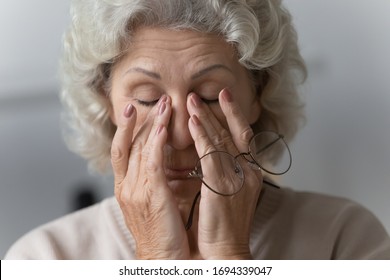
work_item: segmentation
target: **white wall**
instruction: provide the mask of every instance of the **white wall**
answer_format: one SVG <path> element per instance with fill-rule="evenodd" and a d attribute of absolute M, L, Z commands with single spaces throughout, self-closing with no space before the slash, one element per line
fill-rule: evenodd
<path fill-rule="evenodd" d="M 292 147 L 294 158 L 292 171 L 285 177 L 285 182 L 299 189 L 316 191 L 348 197 L 359 202 L 374 212 L 390 231 L 390 118 L 390 1 L 384 0 L 363 1 L 349 0 L 321 0 L 299 1 L 287 0 L 286 2 L 295 18 L 295 22 L 300 36 L 300 44 L 309 69 L 309 79 L 304 89 L 307 102 L 308 123 L 296 139 Z"/>
<path fill-rule="evenodd" d="M 58 99 L 58 90 L 59 86 L 57 72 L 62 33 L 69 20 L 69 1 L 38 0 L 24 1 L 2 0 L 0 11 L 0 204 L 0 258 L 4 255 L 9 246 L 20 236 L 36 226 L 61 216 L 72 210 L 72 199 L 76 190 L 89 184 L 94 184 L 99 198 L 112 194 L 112 183 L 106 178 L 102 179 L 88 174 L 85 162 L 68 151 L 61 137 L 60 120 L 61 105 Z"/>
<path fill-rule="evenodd" d="M 357 1 L 351 0 L 315 0 L 299 1 L 287 0 L 300 35 L 300 45 L 309 67 L 309 78 L 304 90 L 307 103 L 308 123 L 291 146 L 293 154 L 293 168 L 284 179 L 285 183 L 299 190 L 315 191 L 348 197 L 361 203 L 374 212 L 390 231 L 389 205 L 390 189 L 390 93 L 390 37 L 388 33 L 390 25 L 390 0 Z M 86 181 L 94 183 L 102 197 L 112 194 L 112 183 L 108 178 L 102 179 L 88 174 L 84 161 L 67 151 L 62 141 L 59 124 L 60 116 L 60 106 L 57 96 L 58 89 L 57 64 L 61 41 L 61 34 L 69 19 L 68 11 L 69 1 L 38 0 L 32 1 L 3 0 L 0 11 L 0 210 L 0 257 L 13 241 L 31 228 L 67 213 L 70 209 L 70 197 L 77 185 Z"/>

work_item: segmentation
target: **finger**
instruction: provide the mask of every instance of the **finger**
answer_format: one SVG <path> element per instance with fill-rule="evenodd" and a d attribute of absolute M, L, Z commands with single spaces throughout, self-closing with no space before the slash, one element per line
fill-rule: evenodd
<path fill-rule="evenodd" d="M 203 180 L 208 181 L 207 174 L 211 174 L 215 177 L 219 177 L 218 174 L 220 174 L 222 170 L 221 168 L 221 164 L 214 163 L 215 159 L 214 155 L 218 156 L 218 153 L 212 153 L 216 151 L 214 146 L 207 134 L 199 119 L 196 115 L 192 115 L 189 120 L 189 129 L 193 139 L 194 139 L 195 147 L 200 158 L 202 158 L 202 171 Z M 207 154 L 211 156 L 202 157 Z"/>
<path fill-rule="evenodd" d="M 157 116 L 155 117 L 153 125 L 150 133 L 146 142 L 143 154 L 144 158 L 146 158 L 146 163 L 145 169 L 151 181 L 149 187 L 153 188 L 161 186 L 166 184 L 166 178 L 164 170 L 164 154 L 163 150 L 167 140 L 167 126 L 168 126 L 171 114 L 171 110 L 170 99 L 167 97 L 164 101 L 159 104 Z"/>
<path fill-rule="evenodd" d="M 192 115 L 196 114 L 211 139 L 214 139 L 219 138 L 218 133 L 223 129 L 219 122 L 216 119 L 208 106 L 201 99 L 197 94 L 193 93 L 192 92 L 189 96 L 188 101 L 188 106 L 189 114 Z"/>
<path fill-rule="evenodd" d="M 166 102 L 168 97 L 165 95 L 160 98 L 160 99 L 156 106 L 155 105 L 149 113 L 144 122 L 136 132 L 133 141 L 132 150 L 134 145 L 135 146 L 137 146 L 133 148 L 137 150 L 142 150 L 142 148 L 145 144 L 153 127 L 155 117 L 158 115 L 158 111 L 160 107 L 161 103 L 162 103 Z"/>
<path fill-rule="evenodd" d="M 189 119 L 188 124 L 190 133 L 194 141 L 195 147 L 199 156 L 200 157 L 201 157 L 206 154 L 216 150 L 215 147 L 211 141 L 198 117 L 194 113 Z"/>
<path fill-rule="evenodd" d="M 190 95 L 187 104 L 190 115 L 196 115 L 202 125 L 207 136 L 212 144 L 216 148 L 213 150 L 218 150 L 227 151 L 234 154 L 237 153 L 237 149 L 235 148 L 228 130 L 224 128 L 214 114 L 207 105 L 194 93 Z"/>
<path fill-rule="evenodd" d="M 132 140 L 133 136 L 133 132 L 136 121 L 136 109 L 132 104 L 128 104 L 125 109 L 117 124 L 117 129 L 112 141 L 111 150 L 111 161 L 114 173 L 116 185 L 119 185 L 124 179 L 126 175 L 128 167 L 129 153 Z"/>
<path fill-rule="evenodd" d="M 247 152 L 248 150 L 249 143 L 254 133 L 241 109 L 238 104 L 238 103 L 234 101 L 231 93 L 225 88 L 220 92 L 219 97 L 221 108 L 226 117 L 230 132 L 234 143 L 240 152 Z"/>
<path fill-rule="evenodd" d="M 202 176 L 202 180 L 205 186 L 209 189 L 218 194 L 227 195 L 235 194 L 241 188 L 243 180 L 241 171 L 237 171 L 237 163 L 233 155 L 237 154 L 237 149 L 234 145 L 230 136 L 225 139 L 224 145 L 225 149 L 217 151 L 215 148 L 215 144 L 208 134 L 208 132 L 197 116 L 195 114 L 190 117 L 189 124 L 190 133 L 194 140 L 196 149 L 198 154 L 201 158 Z M 202 194 L 208 196 L 208 192 L 206 188 L 202 188 Z"/>
<path fill-rule="evenodd" d="M 150 146 L 153 142 L 156 137 L 156 133 L 162 126 L 166 128 L 168 126 L 170 119 L 172 111 L 170 100 L 169 96 L 164 96 L 163 99 L 158 105 L 157 111 L 155 112 L 155 116 L 153 122 L 150 132 L 147 137 L 145 144 L 145 147 Z"/>
<path fill-rule="evenodd" d="M 151 156 L 148 157 L 146 164 L 146 171 L 149 176 L 150 184 L 148 185 L 150 190 L 162 190 L 161 186 L 165 186 L 167 181 L 164 170 L 164 154 L 163 149 L 167 139 L 167 131 L 166 126 L 162 125 L 157 125 L 156 129 L 152 130 L 151 136 L 149 140 L 150 142 L 150 146 L 149 151 Z"/>
<path fill-rule="evenodd" d="M 128 163 L 129 167 L 128 169 L 129 177 L 134 176 L 134 174 L 139 174 L 137 170 L 144 168 L 146 164 L 150 154 L 150 142 L 156 131 L 159 125 L 163 125 L 167 126 L 169 121 L 169 117 L 171 113 L 169 103 L 168 96 L 163 96 L 153 110 L 149 114 L 146 120 L 138 132 L 136 137 L 134 139 L 131 148 L 131 154 L 130 159 Z"/>

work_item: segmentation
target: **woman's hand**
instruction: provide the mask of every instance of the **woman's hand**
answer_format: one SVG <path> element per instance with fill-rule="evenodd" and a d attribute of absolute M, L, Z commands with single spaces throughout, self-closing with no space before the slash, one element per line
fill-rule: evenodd
<path fill-rule="evenodd" d="M 136 109 L 131 105 L 127 106 L 122 116 L 117 122 L 117 129 L 112 143 L 111 158 L 115 179 L 115 194 L 123 213 L 127 227 L 131 231 L 136 243 L 136 254 L 138 259 L 189 259 L 189 247 L 187 237 L 176 202 L 168 186 L 163 167 L 163 149 L 167 139 L 167 128 L 171 113 L 171 106 L 169 98 L 165 96 L 160 99 L 158 106 L 152 109 L 146 121 L 136 135 L 133 137 L 136 120 Z"/>
<path fill-rule="evenodd" d="M 250 259 L 249 239 L 250 231 L 257 202 L 260 193 L 262 182 L 261 172 L 256 172 L 250 168 L 244 159 L 238 158 L 245 175 L 244 187 L 239 192 L 231 196 L 221 196 L 211 191 L 203 183 L 201 191 L 201 198 L 199 206 L 198 237 L 198 246 L 203 259 Z M 254 133 L 242 112 L 238 104 L 234 102 L 228 90 L 224 89 L 219 96 L 219 101 L 227 122 L 230 132 L 223 127 L 207 105 L 195 94 L 191 94 L 188 99 L 187 106 L 191 117 L 189 121 L 189 128 L 194 141 L 199 158 L 212 151 L 225 151 L 234 156 L 240 153 L 248 151 L 249 142 Z M 215 162 L 218 166 L 211 168 L 204 168 L 203 173 L 211 172 L 217 174 L 208 174 L 215 177 L 214 184 L 231 184 L 229 177 L 238 175 L 234 174 L 227 174 L 220 162 Z M 235 187 L 223 186 L 210 186 L 222 189 L 230 189 Z"/>

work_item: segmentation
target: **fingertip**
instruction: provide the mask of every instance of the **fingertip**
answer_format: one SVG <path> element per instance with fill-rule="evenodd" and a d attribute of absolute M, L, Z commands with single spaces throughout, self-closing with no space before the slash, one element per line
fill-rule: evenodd
<path fill-rule="evenodd" d="M 160 135 L 163 131 L 165 127 L 163 125 L 159 125 L 156 130 L 156 135 Z"/>
<path fill-rule="evenodd" d="M 135 108 L 132 104 L 128 104 L 125 108 L 125 109 L 123 114 L 125 118 L 130 118 L 134 113 L 135 112 Z"/>
<path fill-rule="evenodd" d="M 128 128 L 133 126 L 135 124 L 136 114 L 137 113 L 136 110 L 135 106 L 131 104 L 128 104 L 123 110 L 123 112 L 118 119 L 116 125 L 117 127 L 122 129 L 123 130 L 128 130 Z"/>
<path fill-rule="evenodd" d="M 221 90 L 220 95 L 223 100 L 228 103 L 232 103 L 234 100 L 233 96 L 228 88 L 225 88 Z"/>

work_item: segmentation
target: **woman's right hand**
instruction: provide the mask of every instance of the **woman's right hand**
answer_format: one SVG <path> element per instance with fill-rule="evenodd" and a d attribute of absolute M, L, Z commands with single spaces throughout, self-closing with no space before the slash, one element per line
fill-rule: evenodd
<path fill-rule="evenodd" d="M 189 259 L 189 248 L 187 235 L 182 222 L 177 204 L 171 191 L 168 186 L 164 170 L 164 158 L 163 149 L 167 139 L 167 128 L 171 113 L 171 106 L 169 97 L 163 96 L 157 106 L 153 108 L 145 122 L 134 137 L 134 128 L 136 123 L 137 113 L 134 106 L 129 104 L 125 109 L 123 114 L 117 119 L 117 130 L 113 139 L 111 150 L 111 160 L 114 172 L 115 188 L 115 195 L 123 213 L 126 224 L 136 241 L 136 258 L 141 259 Z"/>

